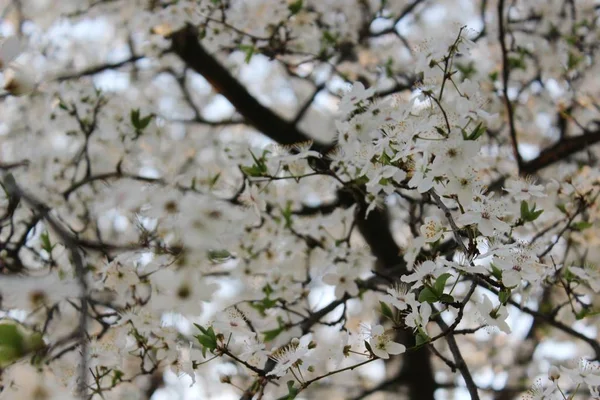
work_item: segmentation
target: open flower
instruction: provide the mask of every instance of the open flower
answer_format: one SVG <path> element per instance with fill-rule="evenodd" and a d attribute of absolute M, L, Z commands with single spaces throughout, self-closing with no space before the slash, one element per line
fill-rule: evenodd
<path fill-rule="evenodd" d="M 566 374 L 573 383 L 578 384 L 584 383 L 591 386 L 600 385 L 600 364 L 597 362 L 591 362 L 585 359 L 581 358 L 576 368 L 568 368 L 561 365 L 561 370 Z"/>
<path fill-rule="evenodd" d="M 506 319 L 508 316 L 508 312 L 506 307 L 502 306 L 494 307 L 491 301 L 487 296 L 483 295 L 480 302 L 476 305 L 481 320 L 485 325 L 498 327 L 501 330 L 506 333 L 511 333 L 511 327 L 507 324 Z"/>
<path fill-rule="evenodd" d="M 426 218 L 424 224 L 420 228 L 420 232 L 425 238 L 425 242 L 434 242 L 440 239 L 445 231 L 445 227 L 438 216 L 432 216 Z"/>
<path fill-rule="evenodd" d="M 300 339 L 294 338 L 289 344 L 278 349 L 271 354 L 270 358 L 277 363 L 275 366 L 267 375 L 275 375 L 281 377 L 291 368 L 297 365 L 298 361 L 300 361 L 302 357 L 306 356 L 309 351 L 310 335 L 306 335 Z"/>
<path fill-rule="evenodd" d="M 480 200 L 472 203 L 469 210 L 458 218 L 457 222 L 464 225 L 477 224 L 479 231 L 486 236 L 493 236 L 495 231 L 499 233 L 507 232 L 510 228 L 509 224 L 501 220 L 507 213 L 505 204 L 490 198 L 482 197 Z"/>
<path fill-rule="evenodd" d="M 369 341 L 370 346 L 373 354 L 380 358 L 388 359 L 390 354 L 393 355 L 397 355 L 405 352 L 406 348 L 404 345 L 394 342 L 391 337 L 384 329 L 382 325 L 377 325 L 372 328 L 371 333 L 371 337 Z"/>

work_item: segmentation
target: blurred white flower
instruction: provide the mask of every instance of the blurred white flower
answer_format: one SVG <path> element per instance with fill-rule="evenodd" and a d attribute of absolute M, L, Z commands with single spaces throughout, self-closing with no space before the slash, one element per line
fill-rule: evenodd
<path fill-rule="evenodd" d="M 35 88 L 35 80 L 32 73 L 21 67 L 13 66 L 5 71 L 4 76 L 4 90 L 15 96 L 20 96 L 32 93 Z"/>

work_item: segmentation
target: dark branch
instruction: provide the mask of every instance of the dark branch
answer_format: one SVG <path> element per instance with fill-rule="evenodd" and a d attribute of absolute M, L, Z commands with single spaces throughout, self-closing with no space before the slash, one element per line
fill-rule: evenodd
<path fill-rule="evenodd" d="M 258 130 L 273 140 L 281 144 L 289 145 L 312 140 L 308 135 L 300 131 L 292 122 L 288 122 L 260 103 L 208 52 L 204 48 L 199 42 L 197 29 L 190 24 L 185 27 L 173 33 L 170 37 L 172 41 L 172 50 L 184 61 L 187 66 L 202 76 L 221 94 L 232 104 L 245 119 Z M 330 145 L 316 141 L 312 147 L 318 151 L 325 151 L 330 148 Z"/>

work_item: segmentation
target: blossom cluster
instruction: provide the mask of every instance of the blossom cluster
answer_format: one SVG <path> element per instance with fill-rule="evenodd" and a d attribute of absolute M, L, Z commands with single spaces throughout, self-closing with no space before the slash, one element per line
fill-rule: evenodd
<path fill-rule="evenodd" d="M 434 391 L 467 392 L 475 400 L 486 392 L 521 393 L 530 399 L 598 398 L 600 389 L 598 322 L 600 307 L 599 230 L 600 179 L 595 144 L 599 133 L 595 51 L 597 8 L 592 2 L 498 2 L 497 16 L 489 17 L 485 2 L 471 2 L 483 25 L 472 29 L 450 1 L 425 2 L 216 0 L 63 2 L 54 8 L 45 2 L 22 0 L 11 24 L 16 33 L 0 42 L 0 62 L 6 93 L 0 106 L 0 362 L 2 372 L 1 399 L 144 399 L 178 385 L 164 385 L 174 374 L 209 398 L 226 390 L 243 399 L 321 397 L 352 393 L 361 398 L 390 386 L 405 386 L 407 398 L 433 399 Z M 558 343 L 571 345 L 565 357 L 543 349 Z M 545 374 L 549 365 L 548 381 L 540 380 L 529 391 L 522 384 Z M 383 380 L 385 368 L 396 374 L 391 383 Z M 433 29 L 444 13 L 443 29 Z M 564 358 L 581 359 L 574 368 Z"/>

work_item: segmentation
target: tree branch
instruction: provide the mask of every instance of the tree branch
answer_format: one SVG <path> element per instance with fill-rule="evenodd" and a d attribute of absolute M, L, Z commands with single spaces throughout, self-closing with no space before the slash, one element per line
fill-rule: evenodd
<path fill-rule="evenodd" d="M 171 34 L 172 46 L 172 51 L 180 57 L 188 67 L 204 77 L 209 83 L 233 105 L 248 122 L 265 135 L 280 144 L 289 145 L 312 140 L 308 135 L 298 129 L 292 122 L 288 122 L 260 103 L 248 92 L 246 88 L 237 81 L 213 56 L 209 54 L 199 42 L 197 29 L 189 24 L 183 28 Z M 323 152 L 331 148 L 330 144 L 315 141 L 312 149 Z"/>
<path fill-rule="evenodd" d="M 514 117 L 514 111 L 508 95 L 508 87 L 510 71 L 510 68 L 508 56 L 508 51 L 505 40 L 504 13 L 504 0 L 499 0 L 498 7 L 499 42 L 500 42 L 502 58 L 502 81 L 504 102 L 505 102 L 508 118 L 511 140 L 514 153 L 520 173 L 522 168 L 522 158 L 518 149 L 517 135 Z"/>
<path fill-rule="evenodd" d="M 553 145 L 545 149 L 534 159 L 522 163 L 520 171 L 522 175 L 533 174 L 542 169 L 562 160 L 575 153 L 585 149 L 589 146 L 600 142 L 600 130 L 596 130 L 592 131 L 585 131 L 582 135 L 561 139 Z"/>

